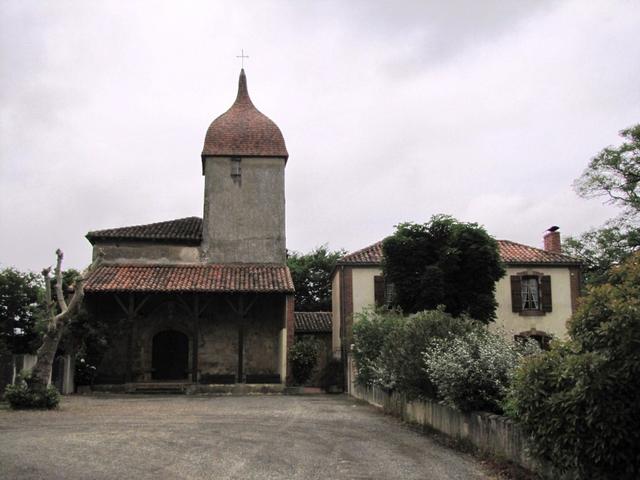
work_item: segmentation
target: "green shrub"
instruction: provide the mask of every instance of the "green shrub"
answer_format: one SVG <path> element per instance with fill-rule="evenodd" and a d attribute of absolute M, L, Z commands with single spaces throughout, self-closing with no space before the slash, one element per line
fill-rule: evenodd
<path fill-rule="evenodd" d="M 354 357 L 356 361 L 357 381 L 365 385 L 377 385 L 385 389 L 403 392 L 410 398 L 437 398 L 437 389 L 423 368 L 423 353 L 436 339 L 453 338 L 470 330 L 474 322 L 465 317 L 454 317 L 440 309 L 421 312 L 405 317 L 397 310 L 366 311 L 358 316 L 354 326 Z"/>
<path fill-rule="evenodd" d="M 539 353 L 540 349 L 535 341 L 516 344 L 498 333 L 491 333 L 484 325 L 476 324 L 471 330 L 453 338 L 436 339 L 424 352 L 424 370 L 437 389 L 437 397 L 445 404 L 464 411 L 486 411 L 501 414 L 503 410 L 502 404 L 505 399 L 514 369 L 526 353 Z"/>
<path fill-rule="evenodd" d="M 392 331 L 400 327 L 404 320 L 400 312 L 395 310 L 373 310 L 365 309 L 362 313 L 356 314 L 353 329 L 354 355 L 356 370 L 356 381 L 362 385 L 381 385 L 389 388 L 388 384 L 392 384 L 391 374 L 381 360 L 381 355 L 388 337 Z"/>
<path fill-rule="evenodd" d="M 12 409 L 52 409 L 57 408 L 60 398 L 58 391 L 52 384 L 44 388 L 32 382 L 29 374 L 18 376 L 14 385 L 8 385 L 5 389 L 4 397 Z"/>
<path fill-rule="evenodd" d="M 299 385 L 303 385 L 308 382 L 315 367 L 318 359 L 320 348 L 318 341 L 310 338 L 303 338 L 295 341 L 289 351 L 289 359 L 292 363 L 292 373 L 295 383 Z"/>
<path fill-rule="evenodd" d="M 640 255 L 638 252 L 611 274 L 610 283 L 592 288 L 582 302 L 570 324 L 570 341 L 562 345 L 557 343 L 549 353 L 529 358 L 516 373 L 510 397 L 510 410 L 533 440 L 532 447 L 535 454 L 548 461 L 561 473 L 567 473 L 581 479 L 635 479 L 640 477 Z"/>

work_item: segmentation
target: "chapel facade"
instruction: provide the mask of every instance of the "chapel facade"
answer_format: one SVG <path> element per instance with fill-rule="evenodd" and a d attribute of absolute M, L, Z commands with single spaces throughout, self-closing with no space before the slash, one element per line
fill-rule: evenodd
<path fill-rule="evenodd" d="M 288 376 L 287 352 L 294 335 L 294 287 L 286 262 L 285 209 L 284 177 L 288 154 L 283 136 L 278 126 L 256 108 L 249 97 L 246 74 L 241 70 L 236 100 L 230 108 L 212 122 L 206 133 L 201 159 L 202 173 L 205 178 L 203 217 L 191 217 L 150 224 L 91 231 L 86 236 L 92 245 L 94 260 L 100 256 L 98 264 L 85 281 L 86 304 L 91 314 L 113 327 L 113 341 L 98 368 L 96 383 L 133 385 L 149 382 L 172 382 L 213 385 L 222 384 L 286 384 Z"/>

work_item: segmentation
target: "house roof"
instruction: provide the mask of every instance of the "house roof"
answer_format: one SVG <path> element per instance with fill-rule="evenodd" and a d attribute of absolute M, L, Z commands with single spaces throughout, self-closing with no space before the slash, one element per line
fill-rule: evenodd
<path fill-rule="evenodd" d="M 332 332 L 332 312 L 294 312 L 295 326 L 295 333 L 328 333 Z"/>
<path fill-rule="evenodd" d="M 503 263 L 508 264 L 520 265 L 527 264 L 556 264 L 577 265 L 581 263 L 579 259 L 562 254 L 550 252 L 545 250 L 533 247 L 507 240 L 497 240 L 499 248 L 500 257 Z M 338 260 L 337 265 L 376 266 L 381 264 L 383 258 L 382 241 L 380 241 L 361 249 L 347 255 Z"/>
<path fill-rule="evenodd" d="M 579 259 L 560 253 L 556 253 L 507 240 L 498 240 L 501 260 L 506 264 L 568 264 L 575 265 L 583 263 Z"/>
<path fill-rule="evenodd" d="M 230 108 L 211 123 L 206 134 L 202 153 L 202 157 L 211 156 L 269 157 L 280 157 L 289 158 L 282 133 L 275 123 L 255 108 L 248 93 L 246 76 L 242 68 L 239 79 L 239 86 L 236 100 Z"/>
<path fill-rule="evenodd" d="M 205 292 L 220 293 L 243 292 L 274 293 L 292 293 L 294 289 L 293 283 L 288 267 L 280 265 L 225 264 L 205 265 L 100 265 L 88 275 L 85 284 L 86 292 L 120 292 L 124 291 L 143 292 Z"/>
<path fill-rule="evenodd" d="M 188 217 L 179 219 L 155 223 L 92 231 L 85 236 L 93 245 L 97 242 L 104 241 L 128 240 L 133 241 L 149 241 L 171 243 L 200 244 L 202 237 L 202 219 L 198 217 Z"/>

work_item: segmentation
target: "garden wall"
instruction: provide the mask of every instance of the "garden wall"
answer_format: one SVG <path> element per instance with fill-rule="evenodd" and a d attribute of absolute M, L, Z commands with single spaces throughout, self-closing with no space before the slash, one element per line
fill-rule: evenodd
<path fill-rule="evenodd" d="M 400 418 L 404 421 L 433 429 L 459 440 L 467 441 L 483 452 L 509 460 L 523 467 L 543 474 L 545 469 L 541 465 L 526 454 L 526 440 L 520 428 L 509 419 L 498 415 L 480 412 L 464 413 L 446 406 L 428 400 L 412 401 L 407 401 L 404 395 L 396 392 L 388 393 L 377 387 L 365 387 L 355 384 L 350 384 L 350 395 L 380 408 L 386 413 Z"/>

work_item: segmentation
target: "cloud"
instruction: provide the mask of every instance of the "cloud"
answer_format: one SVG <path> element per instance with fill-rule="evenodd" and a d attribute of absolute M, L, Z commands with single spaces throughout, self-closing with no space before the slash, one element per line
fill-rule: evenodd
<path fill-rule="evenodd" d="M 618 140 L 617 131 L 640 120 L 640 64 L 629 60 L 640 57 L 640 45 L 635 40 L 640 6 L 631 2 L 241 2 L 100 2 L 66 2 L 44 3 L 9 1 L 0 5 L 0 203 L 0 263 L 35 270 L 49 263 L 56 247 L 64 247 L 69 266 L 81 267 L 90 261 L 90 248 L 83 236 L 89 230 L 201 215 L 203 184 L 199 157 L 206 128 L 235 98 L 240 47 L 249 53 L 246 69 L 253 102 L 281 127 L 291 156 L 286 169 L 288 248 L 305 251 L 319 244 L 356 249 L 386 236 L 399 221 L 424 221 L 440 211 L 485 224 L 494 235 L 537 245 L 542 230 L 555 223 L 566 233 L 578 233 L 606 220 L 615 210 L 576 197 L 569 187 L 595 153 Z"/>

